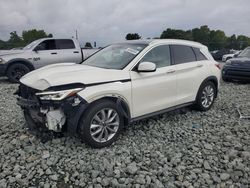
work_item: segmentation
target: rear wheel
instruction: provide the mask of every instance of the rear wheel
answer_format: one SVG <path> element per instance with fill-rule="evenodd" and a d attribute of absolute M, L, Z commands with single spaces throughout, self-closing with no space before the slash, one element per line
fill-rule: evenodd
<path fill-rule="evenodd" d="M 199 90 L 197 95 L 195 107 L 196 109 L 201 111 L 205 111 L 209 110 L 212 106 L 214 102 L 217 91 L 216 87 L 215 87 L 214 83 L 210 82 L 203 83 Z"/>
<path fill-rule="evenodd" d="M 19 82 L 20 78 L 29 72 L 30 72 L 29 66 L 28 68 L 26 65 L 20 63 L 16 63 L 12 65 L 7 69 L 7 77 L 8 77 L 10 81 L 15 83 Z"/>
<path fill-rule="evenodd" d="M 92 147 L 96 148 L 100 148 L 108 146 L 112 144 L 117 138 L 122 130 L 122 129 L 124 125 L 124 118 L 121 111 L 117 105 L 113 102 L 108 100 L 101 100 L 97 102 L 96 102 L 90 106 L 90 107 L 83 116 L 80 122 L 79 126 L 81 138 L 82 138 L 84 142 Z"/>

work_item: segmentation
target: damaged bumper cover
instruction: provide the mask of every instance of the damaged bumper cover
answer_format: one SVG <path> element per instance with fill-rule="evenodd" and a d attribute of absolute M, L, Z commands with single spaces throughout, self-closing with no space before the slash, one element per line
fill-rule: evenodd
<path fill-rule="evenodd" d="M 88 105 L 88 103 L 78 95 L 71 96 L 62 100 L 55 101 L 51 100 L 40 100 L 38 96 L 34 95 L 38 92 L 33 89 L 26 87 L 22 85 L 18 88 L 20 89 L 14 94 L 18 95 L 17 100 L 17 104 L 23 109 L 25 118 L 30 127 L 36 127 L 40 125 L 47 128 L 48 130 L 52 130 L 57 132 L 66 131 L 74 135 L 77 131 L 77 127 L 80 120 L 81 116 L 86 109 Z"/>

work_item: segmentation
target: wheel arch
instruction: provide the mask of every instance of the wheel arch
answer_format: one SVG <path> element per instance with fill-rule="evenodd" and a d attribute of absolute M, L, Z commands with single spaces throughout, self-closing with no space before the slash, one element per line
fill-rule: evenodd
<path fill-rule="evenodd" d="M 210 76 L 208 77 L 201 82 L 203 83 L 201 83 L 196 95 L 196 99 L 197 101 L 197 97 L 201 87 L 202 87 L 202 85 L 208 82 L 212 82 L 215 86 L 216 87 L 216 91 L 215 98 L 217 98 L 218 92 L 218 83 L 219 85 L 218 80 L 216 76 Z"/>
<path fill-rule="evenodd" d="M 81 116 L 84 116 L 85 113 L 88 108 L 89 108 L 96 103 L 102 100 L 108 100 L 114 102 L 118 107 L 121 111 L 124 116 L 124 125 L 128 125 L 130 121 L 131 117 L 131 113 L 130 108 L 126 100 L 121 97 L 123 96 L 117 95 L 112 94 L 112 95 L 99 96 L 98 98 L 95 98 L 95 100 L 91 100 L 90 104 L 89 102 L 87 107 L 84 111 Z"/>
<path fill-rule="evenodd" d="M 31 71 L 35 69 L 35 68 L 31 62 L 25 59 L 21 58 L 15 58 L 17 59 L 13 59 L 9 61 L 8 60 L 7 67 L 5 73 L 6 74 L 11 65 L 12 66 L 14 64 L 18 63 L 21 64 L 26 65 Z"/>

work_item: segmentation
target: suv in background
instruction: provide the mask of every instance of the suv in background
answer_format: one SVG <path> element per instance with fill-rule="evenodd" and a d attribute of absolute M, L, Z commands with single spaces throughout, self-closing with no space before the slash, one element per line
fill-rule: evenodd
<path fill-rule="evenodd" d="M 26 121 L 32 127 L 42 127 L 57 132 L 66 131 L 79 134 L 84 141 L 91 146 L 97 148 L 108 146 L 115 141 L 125 125 L 132 122 L 182 107 L 191 105 L 195 106 L 198 110 L 205 111 L 210 109 L 217 95 L 219 86 L 220 74 L 220 69 L 219 65 L 212 57 L 208 51 L 207 47 L 195 42 L 180 40 L 175 40 L 167 39 L 165 40 L 139 40 L 114 44 L 106 47 L 89 58 L 81 64 L 68 63 L 51 65 L 34 71 L 21 78 L 19 89 L 16 93 L 17 95 L 18 104 L 22 107 Z"/>

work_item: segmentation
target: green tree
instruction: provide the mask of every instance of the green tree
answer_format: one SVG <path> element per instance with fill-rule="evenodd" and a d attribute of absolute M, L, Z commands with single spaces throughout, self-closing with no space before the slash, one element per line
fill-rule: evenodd
<path fill-rule="evenodd" d="M 30 43 L 35 40 L 42 38 L 50 37 L 54 37 L 53 36 L 52 34 L 48 34 L 43 30 L 39 30 L 33 29 L 31 30 L 23 31 L 22 33 L 22 37 L 25 45 Z"/>
<path fill-rule="evenodd" d="M 241 49 L 241 50 L 249 46 L 250 46 L 250 38 L 246 36 L 242 35 L 239 35 L 237 38 L 237 42 L 239 45 L 239 49 Z"/>
<path fill-rule="evenodd" d="M 224 32 L 225 31 L 218 30 L 214 31 L 216 30 L 212 30 L 210 31 L 210 35 L 209 46 L 210 50 L 214 50 L 221 49 L 225 48 L 227 45 L 227 38 Z"/>
<path fill-rule="evenodd" d="M 193 40 L 201 43 L 207 46 L 209 46 L 210 36 L 210 30 L 207 25 L 203 25 L 205 26 L 202 26 L 199 28 L 192 29 L 192 34 Z"/>
<path fill-rule="evenodd" d="M 177 30 L 169 28 L 164 31 L 162 33 L 160 37 L 162 39 L 179 39 L 192 40 L 192 32 L 190 30 L 186 31 L 181 30 Z"/>
<path fill-rule="evenodd" d="M 227 43 L 226 47 L 229 49 L 239 49 L 239 46 L 236 35 L 234 33 L 233 35 L 227 38 Z"/>
<path fill-rule="evenodd" d="M 136 40 L 141 39 L 141 36 L 137 33 L 128 33 L 125 38 L 127 39 L 125 40 Z"/>

